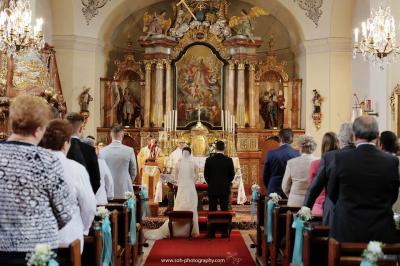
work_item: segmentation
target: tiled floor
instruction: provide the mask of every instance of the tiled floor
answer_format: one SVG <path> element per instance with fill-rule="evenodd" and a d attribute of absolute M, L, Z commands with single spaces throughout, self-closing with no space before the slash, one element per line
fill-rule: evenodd
<path fill-rule="evenodd" d="M 256 260 L 255 255 L 255 249 L 250 247 L 250 246 L 252 243 L 252 241 L 249 236 L 250 233 L 254 233 L 256 231 L 254 230 L 240 230 L 240 232 L 244 240 L 246 245 L 249 250 L 252 257 L 254 261 Z M 146 260 L 149 254 L 151 249 L 152 249 L 155 242 L 154 240 L 148 240 L 147 242 L 149 245 L 149 247 L 145 247 L 143 248 L 143 252 L 144 252 L 140 262 L 139 261 L 139 266 L 142 266 Z"/>

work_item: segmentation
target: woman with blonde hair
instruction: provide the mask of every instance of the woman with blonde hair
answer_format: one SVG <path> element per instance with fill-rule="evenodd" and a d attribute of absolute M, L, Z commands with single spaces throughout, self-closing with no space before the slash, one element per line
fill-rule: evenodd
<path fill-rule="evenodd" d="M 294 158 L 288 161 L 282 183 L 282 189 L 284 193 L 288 196 L 288 201 L 287 205 L 290 206 L 299 207 L 303 206 L 304 199 L 307 188 L 307 183 L 308 175 L 311 163 L 313 161 L 317 158 L 312 155 L 315 150 L 317 145 L 313 138 L 308 135 L 301 135 L 298 141 L 298 145 L 302 156 Z"/>
<path fill-rule="evenodd" d="M 68 185 L 65 181 L 63 168 L 58 158 L 46 149 L 37 146 L 44 134 L 51 115 L 50 107 L 45 100 L 39 97 L 25 95 L 16 97 L 12 103 L 10 109 L 9 120 L 12 133 L 8 139 L 0 144 L 0 258 L 0 265 L 26 265 L 26 253 L 33 251 L 37 244 L 49 244 L 52 249 L 58 249 L 58 230 L 64 227 L 71 219 L 75 202 Z"/>

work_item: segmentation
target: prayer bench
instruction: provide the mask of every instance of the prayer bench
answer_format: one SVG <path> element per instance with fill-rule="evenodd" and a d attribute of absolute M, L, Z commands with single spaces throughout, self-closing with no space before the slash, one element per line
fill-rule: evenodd
<path fill-rule="evenodd" d="M 169 219 L 168 228 L 169 226 L 170 239 L 174 238 L 173 237 L 173 222 L 184 223 L 189 223 L 190 225 L 189 235 L 188 238 L 191 239 L 191 237 L 193 226 L 193 212 L 191 211 L 172 211 L 168 213 Z"/>
<path fill-rule="evenodd" d="M 228 239 L 230 239 L 230 236 L 232 228 L 232 221 L 233 213 L 230 211 L 211 211 L 209 212 L 208 213 L 207 222 L 208 236 L 211 237 L 211 230 L 212 226 L 217 225 L 226 225 L 227 227 Z"/>

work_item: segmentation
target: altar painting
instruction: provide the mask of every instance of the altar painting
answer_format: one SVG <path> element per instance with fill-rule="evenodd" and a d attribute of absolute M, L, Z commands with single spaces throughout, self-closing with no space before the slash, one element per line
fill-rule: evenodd
<path fill-rule="evenodd" d="M 213 127 L 217 127 L 221 126 L 222 92 L 223 69 L 224 65 L 213 52 L 209 47 L 202 45 L 194 45 L 187 50 L 185 54 L 176 64 L 176 105 L 178 116 L 178 127 L 185 127 L 192 122 L 198 120 L 199 108 L 201 121 L 209 123 Z"/>

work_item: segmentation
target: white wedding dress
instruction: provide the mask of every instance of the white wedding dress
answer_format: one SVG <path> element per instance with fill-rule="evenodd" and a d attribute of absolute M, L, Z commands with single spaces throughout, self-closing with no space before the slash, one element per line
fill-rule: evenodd
<path fill-rule="evenodd" d="M 183 151 L 182 159 L 179 161 L 175 169 L 175 175 L 177 179 L 178 190 L 173 209 L 175 211 L 193 211 L 193 220 L 192 237 L 197 237 L 199 234 L 198 215 L 197 211 L 198 199 L 195 184 L 197 177 L 197 167 L 194 161 L 192 161 L 189 151 Z M 160 228 L 147 231 L 143 234 L 146 239 L 157 240 L 170 237 L 168 225 L 169 220 L 166 220 Z M 183 223 L 173 223 L 173 231 L 174 237 L 187 237 L 191 225 Z"/>

